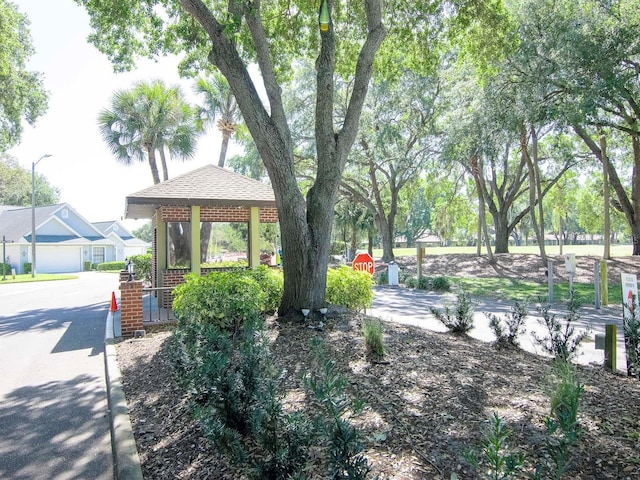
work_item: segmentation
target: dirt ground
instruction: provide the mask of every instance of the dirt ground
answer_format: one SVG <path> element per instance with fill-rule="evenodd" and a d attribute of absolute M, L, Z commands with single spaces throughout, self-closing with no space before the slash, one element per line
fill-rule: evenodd
<path fill-rule="evenodd" d="M 322 337 L 342 371 L 349 379 L 349 393 L 365 400 L 366 407 L 362 415 L 352 420 L 361 430 L 367 458 L 380 479 L 450 479 L 453 472 L 461 479 L 480 478 L 461 457 L 465 449 L 479 446 L 482 427 L 493 412 L 499 413 L 513 432 L 508 442 L 513 451 L 525 453 L 527 459 L 526 470 L 530 474 L 534 467 L 549 462 L 544 454 L 545 420 L 550 410 L 549 385 L 552 371 L 550 361 L 519 350 L 498 351 L 491 345 L 468 338 L 421 330 L 416 327 L 385 323 L 385 363 L 371 363 L 365 358 L 360 315 L 330 311 L 324 332 L 311 331 L 303 325 L 270 320 L 268 324 L 273 341 L 271 347 L 280 366 L 286 369 L 287 398 L 299 398 L 302 390 L 300 374 L 308 365 L 310 337 Z M 189 414 L 189 396 L 176 385 L 165 349 L 168 332 L 155 332 L 140 340 L 127 340 L 118 344 L 118 357 L 145 479 L 247 479 L 242 467 L 228 465 Z M 575 450 L 568 479 L 640 479 L 640 381 L 604 371 L 600 368 L 579 366 L 579 377 L 584 387 L 579 416 L 583 433 Z M 500 256 L 494 266 L 472 255 L 426 257 L 424 266 L 426 275 L 494 277 L 504 274 L 545 281 L 544 269 L 538 257 L 525 255 Z M 640 264 L 636 259 L 620 258 L 609 262 L 609 276 L 619 275 L 619 270 L 637 272 Z M 578 258 L 578 274 L 587 277 L 592 270 L 594 258 Z M 564 259 L 557 259 L 558 273 L 563 274 Z M 309 478 L 323 478 L 322 472 L 309 472 Z M 398 259 L 404 268 L 410 268 L 410 260 Z"/>

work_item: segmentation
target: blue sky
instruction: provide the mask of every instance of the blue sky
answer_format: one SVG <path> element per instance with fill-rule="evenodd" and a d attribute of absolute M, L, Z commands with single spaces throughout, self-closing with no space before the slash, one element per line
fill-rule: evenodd
<path fill-rule="evenodd" d="M 61 189 L 61 202 L 67 202 L 89 221 L 119 220 L 124 214 L 125 197 L 153 184 L 148 164 L 126 167 L 116 162 L 100 136 L 97 125 L 97 117 L 100 110 L 107 107 L 114 91 L 132 86 L 136 81 L 160 78 L 170 85 L 179 84 L 191 101 L 195 101 L 191 89 L 192 81 L 182 80 L 178 77 L 175 59 L 163 59 L 157 62 L 142 61 L 134 72 L 115 74 L 107 58 L 85 40 L 90 32 L 88 14 L 71 0 L 17 0 L 18 9 L 29 17 L 31 34 L 36 53 L 30 60 L 28 69 L 43 72 L 45 87 L 50 93 L 48 113 L 38 119 L 34 128 L 26 124 L 21 144 L 7 152 L 26 168 L 31 169 L 31 163 L 45 154 L 52 154 L 37 165 L 36 171 L 46 177 L 52 185 Z M 172 161 L 169 165 L 170 178 L 209 163 L 216 163 L 219 152 L 219 134 L 213 130 L 200 139 L 196 156 L 190 162 Z M 125 225 L 135 229 L 144 222 L 124 221 Z"/>

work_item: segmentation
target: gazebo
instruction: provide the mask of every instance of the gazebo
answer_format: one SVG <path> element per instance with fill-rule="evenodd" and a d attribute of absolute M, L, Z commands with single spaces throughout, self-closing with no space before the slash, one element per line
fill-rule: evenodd
<path fill-rule="evenodd" d="M 249 267 L 257 266 L 260 262 L 259 223 L 277 223 L 278 217 L 274 194 L 271 186 L 213 165 L 208 165 L 126 196 L 125 219 L 152 219 L 152 288 L 170 288 L 184 282 L 184 276 L 188 273 L 204 274 L 213 269 L 201 268 L 201 224 L 208 222 L 235 222 L 248 224 L 248 239 L 247 258 Z M 163 307 L 169 306 L 171 295 L 163 295 Z"/>

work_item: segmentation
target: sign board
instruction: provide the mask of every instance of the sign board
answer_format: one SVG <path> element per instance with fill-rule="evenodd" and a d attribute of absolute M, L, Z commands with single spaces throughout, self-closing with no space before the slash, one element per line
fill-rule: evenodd
<path fill-rule="evenodd" d="M 623 318 L 628 318 L 632 317 L 634 311 L 638 306 L 638 300 L 637 277 L 635 274 L 631 274 L 621 273 L 621 282 L 623 298 Z"/>
<path fill-rule="evenodd" d="M 571 253 L 567 254 L 565 254 L 565 267 L 568 273 L 575 273 L 576 271 L 576 263 L 575 254 Z"/>
<path fill-rule="evenodd" d="M 367 253 L 359 253 L 354 259 L 352 263 L 353 270 L 365 271 L 372 275 L 373 275 L 374 271 L 374 261 L 372 257 Z"/>

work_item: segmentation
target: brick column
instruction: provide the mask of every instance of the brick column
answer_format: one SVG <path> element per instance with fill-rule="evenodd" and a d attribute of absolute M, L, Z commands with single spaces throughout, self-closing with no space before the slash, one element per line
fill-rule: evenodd
<path fill-rule="evenodd" d="M 121 326 L 121 333 L 123 337 L 130 337 L 134 335 L 134 331 L 143 329 L 143 310 L 142 297 L 143 281 L 133 281 L 129 282 L 120 282 L 121 298 L 120 312 Z"/>

